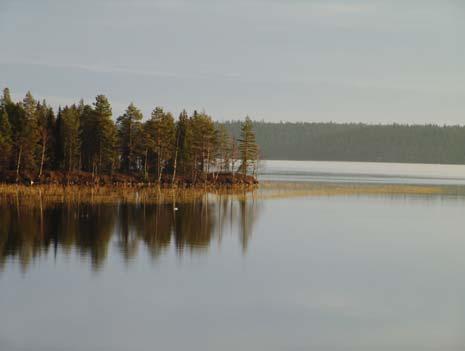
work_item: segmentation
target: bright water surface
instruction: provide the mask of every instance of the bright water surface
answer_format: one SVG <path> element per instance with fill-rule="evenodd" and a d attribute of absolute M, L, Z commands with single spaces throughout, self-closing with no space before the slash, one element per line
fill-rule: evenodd
<path fill-rule="evenodd" d="M 269 160 L 260 162 L 260 178 L 263 180 L 298 181 L 339 182 L 399 184 L 426 184 L 465 185 L 465 165 L 412 164 L 391 163 L 345 162 L 317 161 L 282 161 Z"/>
<path fill-rule="evenodd" d="M 250 196 L 247 200 L 209 194 L 191 204 L 177 204 L 178 211 L 173 211 L 173 205 L 95 205 L 38 207 L 24 206 L 0 206 L 0 350 L 70 350 L 235 350 L 463 350 L 465 346 L 465 198 L 443 196 L 371 196 L 353 195 L 267 199 Z M 434 171 L 434 182 L 449 175 L 450 166 L 426 167 Z M 294 163 L 301 174 L 312 170 L 311 163 Z M 386 175 L 368 175 L 370 179 L 392 179 L 388 170 Z M 422 169 L 412 178 L 428 180 Z M 344 169 L 345 164 L 327 166 Z M 380 166 L 367 164 L 365 170 Z M 348 176 L 333 174 L 341 179 Z"/>

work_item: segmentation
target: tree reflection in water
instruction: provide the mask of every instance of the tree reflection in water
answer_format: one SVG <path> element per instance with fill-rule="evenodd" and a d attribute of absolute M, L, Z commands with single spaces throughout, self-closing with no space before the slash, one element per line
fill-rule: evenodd
<path fill-rule="evenodd" d="M 224 233 L 237 234 L 244 253 L 253 230 L 254 221 L 259 211 L 259 204 L 252 196 L 236 197 L 229 195 L 220 195 L 206 194 L 199 198 L 187 203 L 153 204 L 81 204 L 57 204 L 44 206 L 40 203 L 36 206 L 22 204 L 19 199 L 16 206 L 0 204 L 0 270 L 9 262 L 18 262 L 24 272 L 36 258 L 44 255 L 61 253 L 70 254 L 75 251 L 85 260 L 89 260 L 96 271 L 101 267 L 109 253 L 110 244 L 113 239 L 126 263 L 137 257 L 139 249 L 146 248 L 152 257 L 157 258 L 172 246 L 180 256 L 187 250 L 195 253 L 207 249 L 215 239 L 220 244 Z"/>

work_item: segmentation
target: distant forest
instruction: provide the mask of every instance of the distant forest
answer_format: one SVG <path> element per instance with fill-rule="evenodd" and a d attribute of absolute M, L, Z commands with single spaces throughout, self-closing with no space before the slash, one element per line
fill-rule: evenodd
<path fill-rule="evenodd" d="M 465 164 L 465 126 L 411 125 L 392 124 L 388 125 L 373 125 L 358 123 L 339 124 L 335 123 L 292 123 L 288 122 L 276 123 L 254 121 L 253 126 L 260 149 L 261 159 L 300 160 L 366 161 L 386 162 Z M 224 123 L 226 129 L 236 136 L 240 134 L 240 121 L 230 121 Z"/>

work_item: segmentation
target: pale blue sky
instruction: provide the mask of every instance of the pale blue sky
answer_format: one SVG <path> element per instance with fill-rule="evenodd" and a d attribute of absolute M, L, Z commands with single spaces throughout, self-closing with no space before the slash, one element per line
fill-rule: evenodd
<path fill-rule="evenodd" d="M 116 116 L 132 101 L 147 115 L 154 106 L 160 105 L 176 113 L 184 107 L 190 111 L 204 109 L 218 119 L 241 118 L 247 114 L 255 119 L 305 121 L 344 121 L 465 124 L 465 2 L 449 0 L 233 0 L 40 0 L 0 0 L 0 86 L 10 86 L 15 97 L 20 98 L 29 88 L 36 97 L 44 97 L 55 105 L 69 103 L 82 97 L 89 102 L 99 93 L 105 93 L 110 99 Z"/>

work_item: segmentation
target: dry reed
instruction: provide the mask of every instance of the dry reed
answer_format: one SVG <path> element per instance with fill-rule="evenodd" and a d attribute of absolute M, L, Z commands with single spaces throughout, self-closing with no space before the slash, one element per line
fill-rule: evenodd
<path fill-rule="evenodd" d="M 58 203 L 84 203 L 97 204 L 138 203 L 155 204 L 189 202 L 198 199 L 206 194 L 229 195 L 234 195 L 241 196 L 247 193 L 251 189 L 242 187 L 232 188 L 164 188 L 143 186 L 139 187 L 83 186 L 74 186 L 44 185 L 32 186 L 0 184 L 0 202 L 15 203 L 20 199 L 22 204 L 33 205 L 39 203 L 45 203 L 49 204 Z"/>
<path fill-rule="evenodd" d="M 261 182 L 260 187 L 261 191 L 260 198 L 268 198 L 266 199 L 306 196 L 344 196 L 377 195 L 386 195 L 399 196 L 403 195 L 416 196 L 465 196 L 465 187 L 461 186 L 425 185 L 395 184 L 373 184 L 351 183 L 302 182 Z"/>
<path fill-rule="evenodd" d="M 184 203 L 198 199 L 207 194 L 218 195 L 228 195 L 240 200 L 245 200 L 250 198 L 259 199 L 274 199 L 294 197 L 317 196 L 336 196 L 385 195 L 400 196 L 404 195 L 413 196 L 465 196 L 465 186 L 417 185 L 383 184 L 326 183 L 308 182 L 262 182 L 258 188 L 163 188 L 143 186 L 139 187 L 122 187 L 100 186 L 96 187 L 84 186 L 69 186 L 47 185 L 29 186 L 0 184 L 0 202 L 5 203 L 17 204 L 19 200 L 24 204 L 34 206 L 38 204 L 73 203 L 106 204 L 129 203 L 134 204 L 143 203 L 152 204 L 175 203 Z"/>

